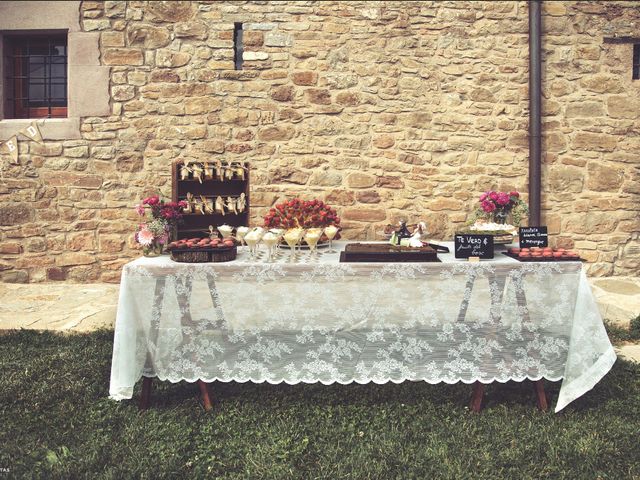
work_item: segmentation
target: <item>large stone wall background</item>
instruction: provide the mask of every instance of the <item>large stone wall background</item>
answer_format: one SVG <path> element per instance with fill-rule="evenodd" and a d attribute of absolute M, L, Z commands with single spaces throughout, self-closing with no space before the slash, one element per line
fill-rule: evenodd
<path fill-rule="evenodd" d="M 543 54 L 545 64 L 543 81 L 546 142 L 543 169 L 543 208 L 547 223 L 553 225 L 559 243 L 578 249 L 583 257 L 590 261 L 589 272 L 593 275 L 625 274 L 639 275 L 640 268 L 640 80 L 632 80 L 631 67 L 633 46 L 629 43 L 606 43 L 602 38 L 627 37 L 640 37 L 640 2 L 580 2 L 562 3 L 546 2 Z"/>
<path fill-rule="evenodd" d="M 5 166 L 0 191 L 0 276 L 5 281 L 118 281 L 121 265 L 140 254 L 133 241 L 137 218 L 132 208 L 143 196 L 159 190 L 168 197 L 171 191 L 170 164 L 177 159 L 240 159 L 252 162 L 252 217 L 257 225 L 270 205 L 293 196 L 324 199 L 339 209 L 347 238 L 374 238 L 384 225 L 402 218 L 427 221 L 435 238 L 448 238 L 465 222 L 482 190 L 497 189 L 528 191 L 528 15 L 526 2 L 83 2 L 80 13 L 84 30 L 101 32 L 101 63 L 111 66 L 112 116 L 82 119 L 82 140 L 20 144 L 21 166 Z M 640 81 L 631 82 L 631 45 L 603 43 L 603 36 L 632 29 L 640 20 L 640 2 L 544 2 L 544 115 L 543 216 L 557 244 L 577 247 L 591 262 L 591 274 L 636 274 L 640 267 L 640 152 L 638 105 Z M 233 22 L 244 23 L 245 63 L 242 71 L 233 68 Z"/>

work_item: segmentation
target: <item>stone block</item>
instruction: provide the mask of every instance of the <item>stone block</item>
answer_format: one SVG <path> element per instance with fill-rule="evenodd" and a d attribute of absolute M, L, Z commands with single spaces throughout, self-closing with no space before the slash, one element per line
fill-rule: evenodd
<path fill-rule="evenodd" d="M 305 95 L 308 101 L 313 104 L 327 105 L 331 103 L 331 95 L 329 91 L 325 89 L 311 88 L 305 91 Z"/>
<path fill-rule="evenodd" d="M 282 86 L 274 88 L 271 92 L 271 99 L 281 102 L 288 102 L 294 99 L 294 88 L 291 86 Z"/>
<path fill-rule="evenodd" d="M 29 275 L 28 271 L 24 270 L 11 270 L 3 272 L 0 276 L 0 281 L 7 283 L 29 283 Z"/>
<path fill-rule="evenodd" d="M 308 173 L 295 169 L 286 167 L 288 168 L 278 168 L 272 172 L 272 183 L 290 183 L 302 185 L 306 184 L 308 180 L 310 175 Z"/>
<path fill-rule="evenodd" d="M 177 38 L 194 38 L 200 40 L 205 40 L 208 36 L 208 31 L 207 27 L 204 23 L 191 21 L 193 22 L 180 23 L 174 24 L 174 33 Z"/>
<path fill-rule="evenodd" d="M 23 203 L 9 203 L 7 202 L 0 205 L 0 226 L 13 226 L 27 223 L 33 220 L 34 214 L 34 209 L 29 204 Z"/>
<path fill-rule="evenodd" d="M 393 136 L 388 134 L 385 134 L 374 137 L 372 144 L 376 147 L 382 149 L 386 149 L 390 148 L 395 144 L 395 140 Z"/>
<path fill-rule="evenodd" d="M 497 165 L 504 166 L 513 165 L 515 159 L 515 155 L 513 152 L 503 151 L 499 151 L 501 152 L 482 153 L 478 156 L 478 163 L 482 165 Z"/>
<path fill-rule="evenodd" d="M 309 86 L 316 85 L 318 80 L 318 73 L 311 71 L 299 71 L 295 72 L 291 75 L 292 81 L 295 85 L 304 86 Z"/>
<path fill-rule="evenodd" d="M 272 47 L 289 47 L 293 45 L 293 41 L 291 35 L 289 34 L 278 32 L 269 32 L 264 35 L 264 45 Z"/>
<path fill-rule="evenodd" d="M 269 54 L 266 52 L 260 52 L 247 51 L 243 52 L 243 60 L 248 61 L 257 61 L 266 60 L 269 58 Z"/>
<path fill-rule="evenodd" d="M 121 18 L 125 16 L 126 7 L 126 3 L 121 1 L 108 1 L 110 0 L 104 2 L 104 13 L 106 17 L 113 18 Z"/>
<path fill-rule="evenodd" d="M 122 251 L 125 245 L 125 240 L 119 235 L 108 234 L 104 235 L 99 235 L 99 251 L 103 253 L 117 253 Z"/>
<path fill-rule="evenodd" d="M 118 171 L 125 172 L 138 172 L 143 170 L 144 164 L 143 155 L 139 152 L 126 152 L 119 155 L 116 160 L 116 166 Z"/>
<path fill-rule="evenodd" d="M 202 148 L 205 152 L 214 153 L 223 153 L 225 149 L 225 142 L 221 140 L 207 139 L 200 143 Z"/>
<path fill-rule="evenodd" d="M 161 49 L 156 52 L 156 66 L 161 67 L 171 67 L 171 68 L 183 66 L 187 64 L 191 59 L 191 54 L 184 52 L 176 52 L 166 49 Z"/>
<path fill-rule="evenodd" d="M 340 105 L 349 106 L 354 106 L 360 104 L 360 97 L 358 93 L 354 92 L 339 92 L 336 96 L 336 103 Z"/>
<path fill-rule="evenodd" d="M 595 74 L 597 75 L 583 77 L 580 83 L 582 87 L 589 91 L 600 93 L 620 93 L 624 91 L 624 87 L 621 82 L 620 79 L 615 76 L 606 74 Z"/>
<path fill-rule="evenodd" d="M 626 119 L 638 119 L 640 114 L 640 100 L 634 96 L 624 95 L 613 95 L 608 97 L 607 102 L 607 110 L 610 117 Z"/>
<path fill-rule="evenodd" d="M 474 89 L 469 93 L 469 97 L 472 101 L 477 102 L 495 102 L 495 97 L 491 91 L 486 88 L 480 87 Z"/>
<path fill-rule="evenodd" d="M 34 142 L 30 144 L 29 152 L 31 155 L 35 155 L 47 157 L 54 157 L 62 155 L 63 149 L 63 145 L 60 143 L 36 143 Z"/>
<path fill-rule="evenodd" d="M 386 212 L 384 209 L 364 208 L 345 208 L 342 213 L 342 217 L 346 220 L 366 222 L 370 222 L 381 221 L 386 220 Z"/>
<path fill-rule="evenodd" d="M 377 185 L 383 188 L 400 189 L 404 188 L 404 183 L 400 177 L 390 176 L 378 176 L 377 181 Z"/>
<path fill-rule="evenodd" d="M 55 267 L 46 268 L 46 276 L 47 280 L 56 281 L 63 281 L 67 279 L 67 273 L 65 268 Z"/>
<path fill-rule="evenodd" d="M 110 21 L 107 19 L 85 19 L 83 22 L 84 31 L 86 32 L 97 31 L 101 31 L 110 29 L 111 25 Z"/>
<path fill-rule="evenodd" d="M 129 65 L 143 65 L 144 61 L 144 57 L 141 50 L 130 48 L 109 48 L 104 50 L 102 57 L 103 63 L 106 65 L 120 65 L 124 66 Z"/>
<path fill-rule="evenodd" d="M 587 183 L 587 188 L 594 191 L 600 191 L 617 192 L 622 185 L 624 178 L 624 171 L 614 167 L 614 166 L 590 162 L 587 167 L 588 172 Z"/>
<path fill-rule="evenodd" d="M 549 169 L 548 177 L 549 187 L 550 191 L 558 193 L 565 193 L 570 192 L 577 193 L 581 192 L 583 188 L 584 178 L 583 169 L 567 166 L 559 166 Z"/>
<path fill-rule="evenodd" d="M 283 126 L 272 126 L 263 128 L 258 131 L 258 138 L 263 141 L 280 141 L 289 140 L 294 137 L 295 133 L 295 129 L 293 127 Z"/>
<path fill-rule="evenodd" d="M 565 117 L 568 118 L 584 117 L 589 118 L 601 116 L 605 116 L 604 108 L 602 102 L 586 101 L 582 101 L 580 102 L 574 102 L 567 105 L 565 113 Z"/>
<path fill-rule="evenodd" d="M 263 32 L 259 31 L 244 31 L 243 36 L 243 43 L 245 47 L 258 47 L 263 46 L 264 42 L 264 38 L 265 36 Z"/>
<path fill-rule="evenodd" d="M 171 42 L 171 38 L 169 32 L 166 28 L 146 25 L 133 25 L 127 28 L 127 39 L 130 46 L 139 46 L 148 49 L 155 49 L 167 46 Z"/>
<path fill-rule="evenodd" d="M 367 173 L 354 172 L 350 174 L 347 178 L 347 185 L 352 188 L 368 188 L 372 187 L 376 184 L 377 180 L 374 176 Z"/>
<path fill-rule="evenodd" d="M 112 159 L 115 155 L 115 146 L 96 146 L 91 148 L 91 157 L 97 159 L 103 160 L 107 160 Z"/>
<path fill-rule="evenodd" d="M 595 151 L 604 152 L 611 152 L 615 150 L 618 143 L 618 137 L 613 135 L 587 132 L 579 132 L 574 135 L 572 143 L 572 147 L 577 150 Z"/>
<path fill-rule="evenodd" d="M 100 34 L 100 42 L 103 47 L 125 47 L 125 38 L 123 32 L 113 32 L 105 31 Z"/>
<path fill-rule="evenodd" d="M 317 171 L 312 174 L 309 180 L 309 184 L 312 186 L 316 185 L 319 186 L 339 186 L 342 182 L 342 175 L 336 172 L 330 170 L 326 171 Z"/>
<path fill-rule="evenodd" d="M 351 205 L 354 203 L 355 199 L 354 193 L 350 191 L 346 190 L 330 190 L 325 193 L 324 197 L 324 201 L 328 204 L 333 206 L 338 205 L 340 206 Z"/>
<path fill-rule="evenodd" d="M 72 233 L 67 236 L 65 245 L 65 249 L 69 251 L 78 251 L 95 250 L 94 232 L 79 232 L 77 233 Z"/>
<path fill-rule="evenodd" d="M 444 197 L 440 197 L 430 202 L 427 205 L 430 210 L 437 211 L 447 210 L 456 211 L 463 210 L 464 206 L 463 202 L 452 198 Z"/>
<path fill-rule="evenodd" d="M 185 113 L 187 115 L 208 113 L 214 111 L 220 110 L 221 106 L 221 101 L 215 98 L 211 97 L 193 97 L 184 99 Z"/>
<path fill-rule="evenodd" d="M 353 87 L 357 85 L 359 80 L 358 76 L 354 74 L 334 73 L 329 73 L 325 75 L 326 83 L 328 87 L 334 90 L 338 90 L 345 89 Z"/>
<path fill-rule="evenodd" d="M 152 21 L 159 22 L 166 22 L 173 23 L 186 21 L 192 18 L 196 10 L 195 5 L 189 1 L 162 1 L 158 2 L 151 2 L 145 8 L 146 13 L 150 14 Z"/>
<path fill-rule="evenodd" d="M 111 95 L 113 100 L 118 101 L 126 101 L 134 98 L 136 94 L 135 87 L 130 85 L 116 85 L 111 88 Z"/>
<path fill-rule="evenodd" d="M 367 190 L 365 191 L 361 191 L 357 192 L 356 197 L 358 202 L 363 203 L 372 204 L 381 202 L 381 198 L 378 192 L 374 190 Z"/>
<path fill-rule="evenodd" d="M 180 81 L 180 78 L 178 74 L 171 70 L 161 69 L 163 70 L 152 70 L 150 77 L 150 82 L 159 82 L 176 83 Z"/>
<path fill-rule="evenodd" d="M 18 254 L 22 253 L 22 247 L 21 243 L 8 241 L 6 242 L 0 242 L 0 254 Z"/>

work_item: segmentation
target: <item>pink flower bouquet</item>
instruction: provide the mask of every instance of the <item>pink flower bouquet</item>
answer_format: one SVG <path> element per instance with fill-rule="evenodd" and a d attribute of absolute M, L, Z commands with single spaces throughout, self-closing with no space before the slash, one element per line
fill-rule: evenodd
<path fill-rule="evenodd" d="M 479 196 L 480 207 L 476 212 L 476 217 L 484 217 L 496 223 L 506 223 L 510 214 L 514 224 L 518 225 L 524 216 L 528 214 L 528 208 L 526 203 L 520 198 L 520 194 L 516 191 L 508 192 L 487 191 Z"/>
<path fill-rule="evenodd" d="M 147 220 L 140 224 L 135 235 L 136 242 L 142 245 L 144 255 L 149 256 L 161 254 L 165 245 L 169 243 L 171 231 L 177 224 L 182 216 L 182 209 L 187 206 L 185 201 L 175 202 L 166 202 L 156 195 L 141 200 L 141 204 L 137 205 L 135 209 L 139 216 Z"/>

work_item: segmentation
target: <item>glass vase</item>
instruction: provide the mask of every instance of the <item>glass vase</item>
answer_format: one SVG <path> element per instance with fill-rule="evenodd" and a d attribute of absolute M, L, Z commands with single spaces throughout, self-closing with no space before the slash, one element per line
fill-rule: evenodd
<path fill-rule="evenodd" d="M 143 248 L 143 255 L 146 257 L 156 257 L 162 255 L 162 254 L 164 250 L 164 244 L 158 243 L 159 242 L 154 242 L 148 246 L 144 247 Z"/>
<path fill-rule="evenodd" d="M 507 224 L 508 222 L 509 212 L 505 211 L 495 211 L 493 214 L 493 219 L 494 223 L 501 224 Z"/>

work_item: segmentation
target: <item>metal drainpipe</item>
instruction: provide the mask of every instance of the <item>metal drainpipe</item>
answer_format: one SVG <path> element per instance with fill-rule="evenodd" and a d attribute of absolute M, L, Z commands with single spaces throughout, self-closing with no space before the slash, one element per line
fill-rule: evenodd
<path fill-rule="evenodd" d="M 535 0 L 529 0 L 529 7 L 529 125 L 529 225 L 537 226 L 541 224 L 540 214 L 541 206 L 541 81 L 542 66 L 541 61 L 541 1 Z"/>

